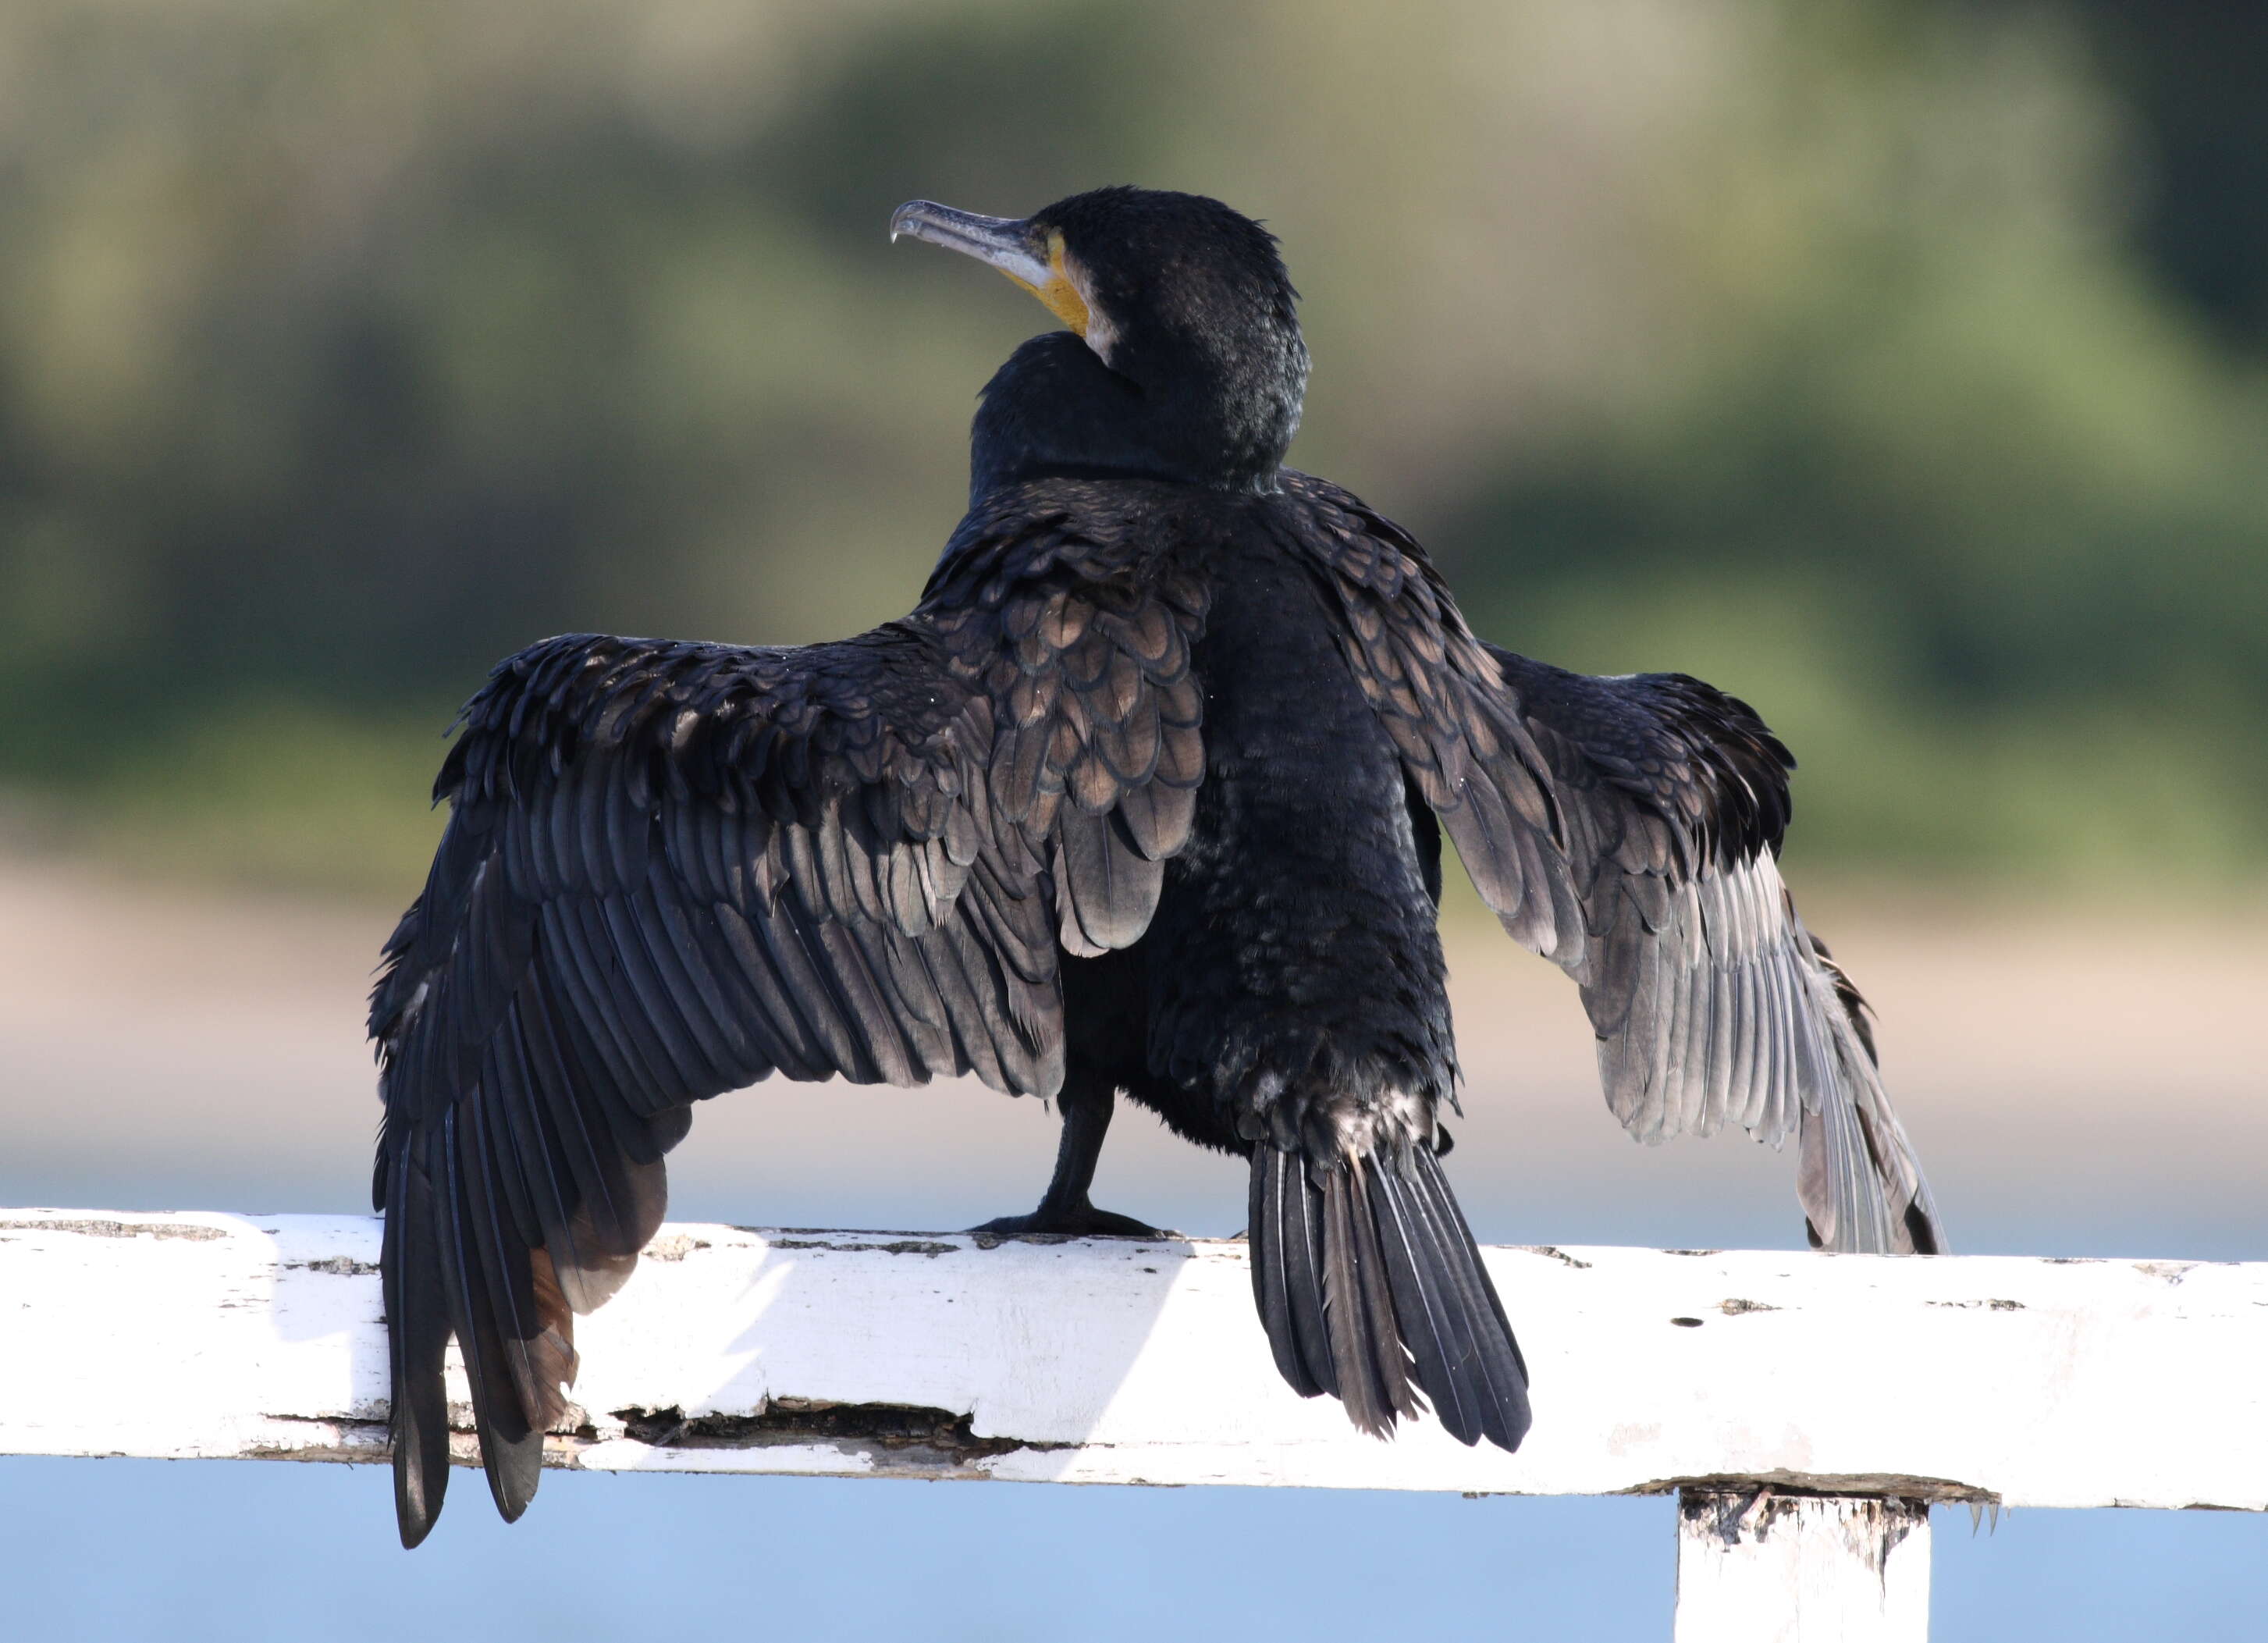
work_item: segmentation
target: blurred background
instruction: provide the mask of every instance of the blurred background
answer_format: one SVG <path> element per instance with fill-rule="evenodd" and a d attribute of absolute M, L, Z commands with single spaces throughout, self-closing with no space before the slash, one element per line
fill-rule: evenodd
<path fill-rule="evenodd" d="M 917 195 L 1006 214 L 1116 180 L 1211 192 L 1270 222 L 1301 288 L 1316 372 L 1294 463 L 1349 483 L 1427 542 L 1488 637 L 1587 671 L 1683 668 L 1752 700 L 1803 757 L 1788 870 L 1808 911 L 1880 1006 L 1890 1080 L 1965 1250 L 2235 1258 L 2268 1256 L 2268 1105 L 2255 1043 L 2268 946 L 2268 12 L 2193 0 L 1620 0 L 1222 2 L 503 0 L 44 0 L 0 11 L 0 1203 L 359 1211 L 376 1109 L 357 1016 L 378 942 L 419 883 L 439 822 L 423 802 L 450 715 L 498 656 L 570 629 L 801 643 L 902 614 L 961 509 L 974 392 L 1041 314 L 981 268 L 883 238 L 890 207 Z M 383 1478 L 340 1469 L 0 1461 L 0 1570 L 54 1636 L 702 1636 L 762 1621 L 792 1635 L 1112 1638 L 1299 1626 L 1327 1637 L 1415 1618 L 1578 1639 L 1658 1638 L 1668 1620 L 1670 1516 L 1663 1502 L 1528 1502 L 557 1477 L 509 1534 L 467 1495 L 417 1558 L 394 1552 Z M 1790 1160 L 1734 1140 L 1635 1149 L 1603 1113 L 1573 992 L 1459 903 L 1447 921 L 1469 1085 L 1455 1167 L 1479 1234 L 1495 1241 L 1796 1244 Z M 676 1214 L 754 1223 L 957 1226 L 1027 1206 L 1053 1153 L 1048 1116 L 982 1092 L 784 1088 L 720 1101 L 673 1162 Z M 1939 1636 L 2237 1634 L 2268 1588 L 2268 1535 L 2254 1519 L 2051 1512 L 1939 1526 Z M 1238 1174 L 1133 1120 L 1112 1143 L 1102 1202 L 1206 1234 L 1241 1224 Z M 1283 1590 L 1282 1570 L 1369 1536 L 1380 1566 Z M 603 1599 L 556 1575 L 606 1568 Z"/>

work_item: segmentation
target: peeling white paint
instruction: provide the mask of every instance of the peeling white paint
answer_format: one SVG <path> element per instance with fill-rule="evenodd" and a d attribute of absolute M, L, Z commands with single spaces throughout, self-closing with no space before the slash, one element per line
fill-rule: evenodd
<path fill-rule="evenodd" d="M 1764 1488 L 1741 1491 L 1689 1491 L 1681 1495 L 1675 1643 L 1918 1643 L 1928 1632 L 1930 1526 L 1926 1505 L 1894 1499 L 1787 1495 Z"/>
<path fill-rule="evenodd" d="M 1839 1256 L 1789 1253 L 1497 1249 L 1485 1252 L 1534 1373 L 1536 1427 L 1519 1455 L 1461 1447 L 1425 1423 L 1384 1444 L 1357 1435 L 1330 1400 L 1300 1401 L 1278 1378 L 1253 1311 L 1243 1243 L 1197 1241 L 981 1241 L 958 1234 L 792 1233 L 674 1224 L 619 1297 L 580 1324 L 579 1430 L 555 1440 L 553 1462 L 582 1468 L 1009 1478 L 1082 1483 L 1234 1484 L 1594 1495 L 1701 1483 L 2040 1506 L 2268 1507 L 2268 1264 Z M 387 1391 L 375 1219 L 30 1210 L 0 1212 L 0 1454 L 377 1460 L 383 1456 Z M 821 1405 L 900 1405 L 967 1417 L 966 1440 L 939 1444 L 810 1436 L 794 1428 L 650 1445 L 630 1436 L 621 1414 L 675 1410 L 691 1422 L 762 1416 L 782 1398 Z"/>

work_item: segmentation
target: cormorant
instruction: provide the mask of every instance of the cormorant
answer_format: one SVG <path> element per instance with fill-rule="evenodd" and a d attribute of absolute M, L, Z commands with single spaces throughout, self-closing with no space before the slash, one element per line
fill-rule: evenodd
<path fill-rule="evenodd" d="M 389 940 L 372 1010 L 386 1114 L 377 1156 L 399 1529 L 410 1546 L 431 1529 L 448 1477 L 443 1352 L 460 1342 L 490 1491 L 507 1520 L 524 1511 L 576 1367 L 572 1320 L 615 1292 L 664 1214 L 664 1154 L 688 1132 L 692 1103 L 770 1075 L 909 1085 L 971 1070 L 997 1088 L 1061 1101 L 1062 1151 L 1039 1208 L 994 1230 L 1148 1234 L 1088 1202 L 1097 1153 L 1121 1091 L 1196 1143 L 1248 1156 L 1255 1299 L 1278 1367 L 1300 1395 L 1336 1394 L 1358 1427 L 1380 1435 L 1426 1406 L 1460 1440 L 1516 1448 L 1531 1420 L 1521 1354 L 1438 1160 L 1456 1073 L 1437 917 L 1444 831 L 1509 932 L 1580 984 L 1612 1110 L 1642 1138 L 1740 1123 L 1766 1139 L 1800 1137 L 1799 1190 L 1813 1241 L 1838 1250 L 1942 1249 L 1929 1191 L 1880 1083 L 1859 998 L 1797 917 L 1777 869 L 1792 760 L 1749 707 L 1682 674 L 1584 678 L 1479 642 L 1417 542 L 1344 489 L 1281 466 L 1300 416 L 1309 361 L 1273 236 L 1209 198 L 1112 187 L 1012 221 L 914 202 L 890 227 L 982 259 L 1033 291 L 1069 328 L 1025 342 L 985 387 L 973 431 L 971 503 L 911 615 L 854 638 L 792 649 L 570 635 L 511 657 L 468 704 L 435 789 L 453 810 L 425 888 Z"/>

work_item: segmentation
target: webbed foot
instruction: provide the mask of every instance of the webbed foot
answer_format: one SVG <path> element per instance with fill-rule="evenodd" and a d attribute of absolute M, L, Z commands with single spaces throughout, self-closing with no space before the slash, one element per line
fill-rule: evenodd
<path fill-rule="evenodd" d="M 1157 1240 L 1173 1235 L 1128 1216 L 1096 1209 L 1089 1204 L 1058 1209 L 1043 1207 L 1029 1214 L 998 1218 L 968 1230 L 974 1233 L 1002 1236 L 1027 1234 L 1048 1234 L 1084 1237 L 1106 1236 Z"/>

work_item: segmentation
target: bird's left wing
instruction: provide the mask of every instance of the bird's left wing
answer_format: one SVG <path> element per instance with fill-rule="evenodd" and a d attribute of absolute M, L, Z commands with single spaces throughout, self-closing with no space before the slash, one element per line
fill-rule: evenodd
<path fill-rule="evenodd" d="M 664 1155 L 688 1131 L 691 1103 L 771 1074 L 909 1084 L 975 1067 L 1004 1089 L 1048 1091 L 1058 1076 L 1052 922 L 1041 894 L 984 834 L 989 704 L 953 682 L 921 633 L 887 629 L 837 645 L 776 652 L 574 634 L 512 657 L 472 702 L 435 790 L 452 812 L 423 890 L 390 939 L 370 1012 L 385 1109 L 372 1195 L 384 1217 L 398 1514 L 406 1545 L 423 1538 L 446 1490 L 449 1437 L 440 1368 L 452 1335 L 461 1347 L 492 1491 L 508 1519 L 533 1495 L 544 1430 L 562 1415 L 575 1369 L 573 1315 L 599 1306 L 627 1277 L 664 1213 Z"/>
<path fill-rule="evenodd" d="M 770 1075 L 908 1085 L 970 1070 L 1005 1092 L 1052 1094 L 1064 1070 L 1057 948 L 1095 953 L 1137 939 L 1194 818 L 1201 696 L 1189 659 L 1204 600 L 1193 582 L 1137 572 L 1067 517 L 1040 512 L 980 523 L 952 545 L 931 597 L 911 617 L 842 643 L 774 650 L 570 635 L 511 658 L 474 700 L 436 788 L 453 811 L 424 891 L 392 938 L 371 1010 L 386 1110 L 373 1190 L 385 1219 L 398 1510 L 405 1543 L 420 1538 L 441 1505 L 449 1444 L 440 1367 L 452 1335 L 462 1347 L 492 1492 L 507 1518 L 524 1508 L 574 1367 L 573 1321 L 622 1284 L 663 1214 L 663 1154 L 688 1131 L 690 1103 Z"/>

